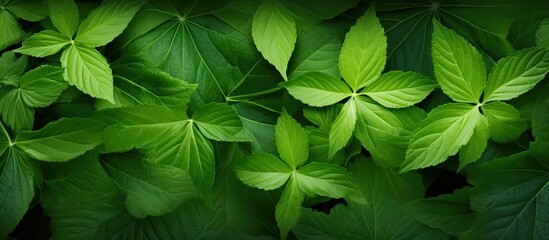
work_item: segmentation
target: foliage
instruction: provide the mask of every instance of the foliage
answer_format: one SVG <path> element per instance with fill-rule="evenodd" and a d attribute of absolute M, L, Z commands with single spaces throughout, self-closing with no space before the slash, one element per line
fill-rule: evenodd
<path fill-rule="evenodd" d="M 549 165 L 546 150 L 549 146 L 549 106 L 547 74 L 549 70 L 549 5 L 532 1 L 397 1 L 318 0 L 145 1 L 0 0 L 0 238 L 65 239 L 408 239 L 542 239 L 549 235 Z"/>

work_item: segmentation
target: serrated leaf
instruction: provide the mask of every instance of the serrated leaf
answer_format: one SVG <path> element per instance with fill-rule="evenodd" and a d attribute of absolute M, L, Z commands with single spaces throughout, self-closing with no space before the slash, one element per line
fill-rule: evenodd
<path fill-rule="evenodd" d="M 17 226 L 29 208 L 29 206 L 34 196 L 34 174 L 33 170 L 29 164 L 29 159 L 25 154 L 16 149 L 10 147 L 1 151 L 0 152 L 0 234 L 0 238 L 7 238 L 9 233 Z"/>
<path fill-rule="evenodd" d="M 434 30 L 432 42 L 432 53 L 435 75 L 444 93 L 457 102 L 478 103 L 486 83 L 486 69 L 482 57 L 475 48 L 461 36 L 452 30 L 445 27 L 435 20 L 433 22 L 434 26 Z"/>
<path fill-rule="evenodd" d="M 384 34 L 384 30 L 375 14 L 375 8 L 372 4 L 365 14 L 357 20 L 356 24 L 352 27 L 346 35 L 341 51 L 339 59 L 339 69 L 344 79 L 349 85 L 354 92 L 372 83 L 375 79 L 379 77 L 385 65 L 387 44 L 387 40 Z"/>
<path fill-rule="evenodd" d="M 295 169 L 304 163 L 308 158 L 308 141 L 307 134 L 300 124 L 287 113 L 284 109 L 281 115 L 278 119 L 275 129 L 275 140 L 278 151 L 281 158 L 290 168 Z"/>
<path fill-rule="evenodd" d="M 70 39 L 62 35 L 57 32 L 50 30 L 44 30 L 40 32 L 35 34 L 23 42 L 22 47 L 14 50 L 16 52 L 28 55 L 35 57 L 44 57 L 49 56 L 55 54 L 67 45 L 71 43 Z"/>
<path fill-rule="evenodd" d="M 540 159 L 544 159 L 547 158 L 546 152 L 549 147 L 549 111 L 546 112 L 547 104 L 540 104 L 536 106 L 533 112 L 532 121 L 532 133 L 535 139 L 530 145 L 530 150 L 532 154 Z"/>
<path fill-rule="evenodd" d="M 145 0 L 129 1 L 131 2 L 125 1 L 108 0 L 102 2 L 100 6 L 90 12 L 87 18 L 79 26 L 75 39 L 76 42 L 81 43 L 89 47 L 97 47 L 105 45 L 110 42 L 116 37 L 121 34 L 136 13 L 146 1 Z"/>
<path fill-rule="evenodd" d="M 539 25 L 536 32 L 536 43 L 537 47 L 543 48 L 549 50 L 549 18 L 545 18 Z"/>
<path fill-rule="evenodd" d="M 202 196 L 208 199 L 208 197 L 211 193 L 211 189 L 213 185 L 215 176 L 215 162 L 213 148 L 210 142 L 200 134 L 199 130 L 195 127 L 193 123 L 187 123 L 183 128 L 184 133 L 183 138 L 180 144 L 181 150 L 183 150 L 183 161 L 189 165 L 183 167 L 187 168 L 192 180 Z"/>
<path fill-rule="evenodd" d="M 352 176 L 348 173 L 346 169 L 335 164 L 316 162 L 312 162 L 298 169 L 294 176 L 294 180 L 301 191 L 307 195 L 310 196 L 320 195 L 332 198 L 343 198 L 355 190 L 355 187 Z"/>
<path fill-rule="evenodd" d="M 33 108 L 46 107 L 54 102 L 69 85 L 64 81 L 62 76 L 63 68 L 46 65 L 43 65 L 27 72 L 19 79 L 20 83 L 21 98 L 26 105 Z"/>
<path fill-rule="evenodd" d="M 22 98 L 22 95 L 18 88 L 8 86 L 0 89 L 0 114 L 4 122 L 9 126 L 16 132 L 19 132 L 25 130 L 31 130 L 33 126 L 34 122 L 34 111 L 31 107 L 26 106 Z"/>
<path fill-rule="evenodd" d="M 458 170 L 462 170 L 467 165 L 476 161 L 481 157 L 487 146 L 490 136 L 490 132 L 489 123 L 485 116 L 480 116 L 476 126 L 474 127 L 473 134 L 469 142 L 462 147 L 459 152 L 459 160 L 460 164 Z"/>
<path fill-rule="evenodd" d="M 280 235 L 281 239 L 286 239 L 287 235 L 289 231 L 298 221 L 300 217 L 301 209 L 301 205 L 304 200 L 304 194 L 300 190 L 295 180 L 291 177 L 288 182 L 276 207 L 275 215 L 277 224 L 280 230 Z"/>
<path fill-rule="evenodd" d="M 416 130 L 413 134 L 410 143 L 406 152 L 406 157 L 400 171 L 405 172 L 410 170 L 428 167 L 438 164 L 444 161 L 449 157 L 457 153 L 461 147 L 467 143 L 473 135 L 474 129 L 481 116 L 478 107 L 472 105 L 456 103 L 450 103 L 438 107 L 432 110 L 428 115 L 427 119 L 421 122 Z"/>
<path fill-rule="evenodd" d="M 332 105 L 321 108 L 317 108 L 309 107 L 303 109 L 303 114 L 307 119 L 321 128 L 325 128 L 329 129 L 337 117 L 341 109 L 341 105 L 337 104 L 338 105 Z"/>
<path fill-rule="evenodd" d="M 274 65 L 283 77 L 283 78 L 287 80 L 287 66 L 295 46 L 295 44 L 297 37 L 295 22 L 283 2 L 274 0 L 265 0 L 259 6 L 254 15 L 252 26 L 252 34 L 256 47 L 269 62 Z"/>
<path fill-rule="evenodd" d="M 83 154 L 87 151 L 92 149 L 101 143 L 102 133 L 104 126 L 99 122 L 88 119 L 80 118 L 64 118 L 50 123 L 41 129 L 36 131 L 21 132 L 14 140 L 14 145 L 25 152 L 31 157 L 38 160 L 53 162 L 60 162 L 67 161 Z"/>
<path fill-rule="evenodd" d="M 356 101 L 354 98 L 350 98 L 343 106 L 340 112 L 330 128 L 329 138 L 330 142 L 329 155 L 331 157 L 338 151 L 346 146 L 347 143 L 352 136 L 355 129 L 355 125 L 357 121 L 357 110 Z"/>
<path fill-rule="evenodd" d="M 234 108 L 226 104 L 218 103 L 210 103 L 196 110 L 193 114 L 192 118 L 204 136 L 210 139 L 221 141 L 247 141 L 246 135 L 238 134 L 244 130 L 240 119 Z"/>
<path fill-rule="evenodd" d="M 3 53 L 0 57 L 0 83 L 7 85 L 17 86 L 19 76 L 23 74 L 27 66 L 27 56 L 15 57 L 14 51 L 8 51 Z"/>
<path fill-rule="evenodd" d="M 76 4 L 73 0 L 48 0 L 48 7 L 50 14 L 50 18 L 52 23 L 57 30 L 66 37 L 72 39 L 78 28 L 80 22 L 79 15 L 79 11 Z"/>
<path fill-rule="evenodd" d="M 176 209 L 186 200 L 194 197 L 198 197 L 196 189 L 187 173 L 181 169 L 171 166 L 155 164 L 149 162 L 145 159 L 138 155 L 128 154 L 119 154 L 115 155 L 109 155 L 103 158 L 102 164 L 106 171 L 120 188 L 126 192 L 125 206 L 130 214 L 138 218 L 144 218 L 147 216 L 160 216 L 172 212 Z"/>
<path fill-rule="evenodd" d="M 68 49 L 64 51 L 61 57 L 61 61 L 62 65 L 65 70 L 63 75 L 65 80 L 70 84 L 75 86 L 83 92 L 92 96 L 114 102 L 113 95 L 113 79 L 112 72 L 107 61 L 97 50 L 78 46 L 76 45 L 71 45 Z"/>
<path fill-rule="evenodd" d="M 528 128 L 528 122 L 525 120 L 520 118 L 520 113 L 512 106 L 506 103 L 502 102 L 492 102 L 483 105 L 482 108 L 484 115 L 488 121 L 490 128 L 490 135 L 493 140 L 499 142 L 507 142 L 518 138 L 521 133 Z"/>
<path fill-rule="evenodd" d="M 352 95 L 352 92 L 347 85 L 338 78 L 328 74 L 320 72 L 310 72 L 283 83 L 281 85 L 286 88 L 293 97 L 311 106 L 320 107 L 332 105 Z"/>
<path fill-rule="evenodd" d="M 259 153 L 247 157 L 244 161 L 237 162 L 234 166 L 234 168 L 239 179 L 246 184 L 250 186 L 265 190 L 271 190 L 276 189 L 285 184 L 291 175 L 293 170 L 277 157 L 267 153 Z"/>
<path fill-rule="evenodd" d="M 48 14 L 47 7 L 44 1 L 22 0 L 14 0 L 8 2 L 5 6 L 6 9 L 13 13 L 20 18 L 29 21 L 34 22 L 39 21 L 45 18 Z"/>
<path fill-rule="evenodd" d="M 533 88 L 538 82 L 542 80 L 549 71 L 549 51 L 533 48 L 518 51 L 515 55 L 501 59 L 494 67 L 490 74 L 484 95 L 484 102 L 503 100 L 508 100 L 517 97 Z"/>
<path fill-rule="evenodd" d="M 15 18 L 11 13 L 4 9 L 0 9 L 0 36 L 3 36 L 0 39 L 0 51 L 4 49 L 9 46 L 19 42 L 23 37 L 23 31 L 21 27 Z"/>
<path fill-rule="evenodd" d="M 411 72 L 392 71 L 384 74 L 363 90 L 361 92 L 370 97 L 383 106 L 390 108 L 402 108 L 411 106 L 421 101 L 428 96 L 431 91 L 438 85 L 428 77 L 418 73 Z"/>

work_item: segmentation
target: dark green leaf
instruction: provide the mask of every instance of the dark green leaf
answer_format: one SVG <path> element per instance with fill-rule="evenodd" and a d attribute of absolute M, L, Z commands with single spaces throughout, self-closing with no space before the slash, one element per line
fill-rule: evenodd
<path fill-rule="evenodd" d="M 286 239 L 288 233 L 291 228 L 295 226 L 299 219 L 301 214 L 301 205 L 304 200 L 304 195 L 299 188 L 292 176 L 288 182 L 276 207 L 276 211 L 275 212 L 277 224 L 280 230 L 280 235 L 281 239 Z"/>
<path fill-rule="evenodd" d="M 21 91 L 17 88 L 10 86 L 0 89 L 0 113 L 2 116 L 3 121 L 15 131 L 17 132 L 25 130 L 31 130 L 33 126 L 34 122 L 34 110 L 26 105 L 25 104 L 22 97 Z"/>
<path fill-rule="evenodd" d="M 8 2 L 5 6 L 5 8 L 13 13 L 20 18 L 25 20 L 34 22 L 39 21 L 46 17 L 48 13 L 47 7 L 44 1 L 24 0 L 13 0 Z"/>
<path fill-rule="evenodd" d="M 68 86 L 68 84 L 64 81 L 62 76 L 63 68 L 46 65 L 43 65 L 39 67 L 27 72 L 19 79 L 20 83 L 21 98 L 26 105 L 33 108 L 45 107 L 53 103 Z"/>
<path fill-rule="evenodd" d="M 227 104 L 215 103 L 210 103 L 195 111 L 192 117 L 193 123 L 196 123 L 201 132 L 207 138 L 219 141 L 248 141 L 248 136 L 241 132 L 244 131 L 241 120 L 234 109 Z"/>
<path fill-rule="evenodd" d="M 546 110 L 548 104 L 539 104 L 535 109 L 532 118 L 532 133 L 535 138 L 535 141 L 531 143 L 530 148 L 531 153 L 537 157 L 541 159 L 547 158 L 546 152 L 549 147 L 549 111 Z"/>
<path fill-rule="evenodd" d="M 19 24 L 15 18 L 11 13 L 4 9 L 0 9 L 0 36 L 3 36 L 0 39 L 0 51 L 4 49 L 9 46 L 19 42 L 23 37 L 23 33 L 24 33 Z"/>

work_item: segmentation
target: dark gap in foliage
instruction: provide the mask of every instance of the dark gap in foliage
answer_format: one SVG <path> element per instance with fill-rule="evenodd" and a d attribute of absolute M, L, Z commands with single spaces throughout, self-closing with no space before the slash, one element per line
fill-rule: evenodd
<path fill-rule="evenodd" d="M 38 205 L 33 208 L 29 209 L 21 221 L 18 225 L 10 235 L 9 237 L 16 239 L 22 240 L 26 239 L 39 240 L 43 239 L 46 240 L 51 237 L 51 233 L 49 229 L 50 218 L 44 214 L 41 205 Z"/>
<path fill-rule="evenodd" d="M 347 203 L 344 199 L 340 198 L 336 199 L 330 199 L 329 201 L 316 204 L 311 206 L 311 208 L 317 211 L 323 212 L 324 213 L 329 214 L 332 208 L 339 204 L 347 205 Z"/>
<path fill-rule="evenodd" d="M 469 185 L 466 180 L 465 176 L 461 174 L 453 172 L 448 170 L 442 169 L 435 177 L 431 184 L 430 184 L 426 190 L 425 195 L 426 198 L 439 196 L 445 194 L 450 194 L 457 190 Z"/>

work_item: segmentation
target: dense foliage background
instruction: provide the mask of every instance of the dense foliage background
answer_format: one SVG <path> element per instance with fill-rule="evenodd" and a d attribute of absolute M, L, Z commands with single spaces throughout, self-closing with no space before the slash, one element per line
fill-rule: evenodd
<path fill-rule="evenodd" d="M 549 4 L 545 1 L 400 1 L 318 0 L 146 1 L 0 0 L 0 238 L 33 239 L 424 239 L 546 239 L 549 234 L 549 127 Z"/>

